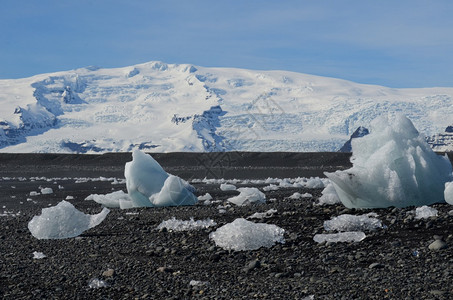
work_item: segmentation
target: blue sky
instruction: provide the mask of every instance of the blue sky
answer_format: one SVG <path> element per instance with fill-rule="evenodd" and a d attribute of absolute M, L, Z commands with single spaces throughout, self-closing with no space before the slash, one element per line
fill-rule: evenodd
<path fill-rule="evenodd" d="M 67 70 L 93 65 L 103 67 L 121 67 L 156 60 L 171 63 L 186 63 L 210 67 L 233 67 L 266 70 L 284 70 L 345 79 L 361 83 L 378 84 L 393 87 L 410 87 L 453 86 L 453 0 L 390 0 L 370 1 L 364 0 L 295 1 L 235 0 L 225 1 L 77 0 L 2 0 L 0 15 L 0 79 L 26 77 L 41 73 Z"/>

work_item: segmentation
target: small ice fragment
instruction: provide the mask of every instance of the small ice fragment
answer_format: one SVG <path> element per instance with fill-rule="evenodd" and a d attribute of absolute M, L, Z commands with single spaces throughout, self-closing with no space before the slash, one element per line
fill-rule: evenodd
<path fill-rule="evenodd" d="M 106 287 L 108 286 L 106 282 L 100 279 L 94 278 L 91 281 L 90 279 L 89 285 L 88 283 L 89 288 L 101 288 Z"/>
<path fill-rule="evenodd" d="M 201 201 L 208 201 L 213 199 L 211 195 L 208 193 L 207 193 L 204 195 L 198 196 L 198 200 Z"/>
<path fill-rule="evenodd" d="M 357 242 L 361 241 L 366 238 L 366 236 L 364 232 L 358 232 L 354 231 L 352 232 L 344 232 L 329 234 L 316 234 L 313 238 L 314 241 L 318 243 L 329 242 L 334 242 L 332 243 L 341 242 Z"/>
<path fill-rule="evenodd" d="M 415 219 L 423 219 L 431 217 L 436 216 L 438 215 L 438 211 L 437 209 L 426 206 L 421 206 L 423 207 L 417 207 L 415 211 L 416 214 Z"/>
<path fill-rule="evenodd" d="M 279 187 L 277 185 L 271 184 L 270 185 L 263 188 L 263 191 L 274 191 L 279 189 Z"/>
<path fill-rule="evenodd" d="M 165 221 L 163 221 L 158 225 L 157 229 L 159 230 L 165 228 L 169 231 L 183 231 L 203 229 L 211 227 L 216 225 L 218 224 L 214 221 L 210 219 L 200 220 L 195 221 L 192 217 L 190 220 L 179 220 L 174 217 L 173 218 Z"/>
<path fill-rule="evenodd" d="M 29 195 L 32 196 L 37 196 L 41 194 L 35 191 L 31 191 Z"/>
<path fill-rule="evenodd" d="M 42 259 L 47 257 L 44 253 L 35 251 L 33 253 L 33 259 Z"/>
<path fill-rule="evenodd" d="M 228 199 L 228 201 L 235 204 L 239 206 L 247 205 L 253 203 L 265 203 L 266 199 L 265 194 L 260 191 L 256 188 L 240 188 L 236 190 L 240 192 L 239 196 L 232 197 Z"/>
<path fill-rule="evenodd" d="M 271 217 L 278 211 L 274 209 L 269 209 L 268 211 L 261 213 L 259 213 L 257 212 L 247 218 L 248 219 L 262 219 Z"/>
<path fill-rule="evenodd" d="M 189 283 L 190 286 L 204 286 L 209 285 L 209 282 L 207 281 L 191 280 Z"/>
<path fill-rule="evenodd" d="M 59 239 L 75 237 L 87 230 L 100 224 L 105 218 L 110 211 L 106 208 L 105 208 L 99 213 L 95 215 L 88 215 L 78 210 L 70 203 L 64 200 L 59 203 L 56 206 L 42 209 L 42 214 L 39 216 L 34 216 L 28 224 L 28 228 L 34 237 L 40 239 Z"/>
<path fill-rule="evenodd" d="M 92 194 L 86 197 L 85 200 L 91 200 L 96 202 L 106 207 L 113 208 L 119 208 L 119 207 L 123 208 L 122 206 L 122 202 L 132 203 L 130 199 L 129 195 L 121 190 L 106 194 Z"/>
<path fill-rule="evenodd" d="M 73 196 L 69 195 L 67 196 L 66 196 L 65 200 L 72 200 L 75 198 Z"/>
<path fill-rule="evenodd" d="M 51 194 L 53 193 L 53 189 L 51 188 L 42 188 L 41 190 L 41 194 L 45 195 L 46 194 Z"/>
<path fill-rule="evenodd" d="M 302 193 L 296 192 L 294 193 L 290 196 L 289 195 L 289 199 L 297 199 L 295 200 L 302 198 L 309 198 L 313 197 L 312 194 L 308 193 L 300 194 Z"/>
<path fill-rule="evenodd" d="M 340 199 L 338 196 L 333 184 L 332 183 L 328 183 L 327 185 L 321 193 L 322 193 L 322 195 L 319 199 L 319 201 L 318 205 L 331 205 L 339 203 L 341 203 Z"/>
<path fill-rule="evenodd" d="M 368 230 L 372 231 L 383 227 L 381 221 L 374 217 L 378 216 L 374 213 L 371 213 L 357 216 L 355 215 L 344 214 L 333 218 L 324 222 L 324 226 L 325 230 L 330 231 L 363 231 Z"/>
<path fill-rule="evenodd" d="M 232 184 L 221 184 L 220 187 L 221 190 L 224 191 L 232 191 L 236 190 L 236 186 Z"/>
<path fill-rule="evenodd" d="M 214 232 L 213 232 L 208 236 L 214 241 L 217 246 L 227 250 L 234 250 L 238 251 L 259 249 L 261 247 L 270 247 L 277 243 L 285 243 L 284 234 L 285 230 L 273 224 L 256 223 L 239 218 L 230 223 L 229 223 L 219 228 Z"/>

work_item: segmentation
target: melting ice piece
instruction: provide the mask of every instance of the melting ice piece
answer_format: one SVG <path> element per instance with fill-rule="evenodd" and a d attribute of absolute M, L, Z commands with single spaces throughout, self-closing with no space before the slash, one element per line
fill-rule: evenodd
<path fill-rule="evenodd" d="M 208 236 L 214 241 L 217 246 L 227 250 L 234 250 L 238 251 L 259 249 L 261 247 L 272 247 L 276 242 L 284 243 L 284 229 L 272 224 L 256 223 L 246 220 L 242 218 L 238 218 L 231 223 L 229 223 L 219 228 L 214 232 L 213 232 Z"/>
<path fill-rule="evenodd" d="M 44 253 L 35 251 L 33 253 L 33 259 L 42 259 L 47 257 Z"/>
<path fill-rule="evenodd" d="M 125 176 L 128 193 L 131 199 L 131 203 L 130 207 L 144 207 L 167 206 L 194 205 L 197 201 L 197 199 L 191 190 L 193 189 L 187 182 L 176 176 L 171 175 L 165 172 L 162 168 L 151 156 L 146 154 L 139 150 L 134 150 L 132 154 L 133 161 L 126 163 L 125 168 Z"/>
<path fill-rule="evenodd" d="M 438 215 L 438 211 L 437 209 L 426 206 L 424 206 L 416 208 L 415 212 L 416 214 L 415 219 L 423 219 Z"/>
<path fill-rule="evenodd" d="M 94 278 L 90 280 L 88 285 L 90 289 L 91 288 L 101 288 L 106 287 L 109 285 L 104 281 L 103 280 L 96 278 Z"/>
<path fill-rule="evenodd" d="M 113 208 L 117 208 L 122 207 L 121 202 L 131 202 L 129 195 L 121 190 L 120 191 L 116 191 L 108 194 L 92 194 L 86 197 L 85 200 L 91 200 L 96 202 L 106 207 Z"/>
<path fill-rule="evenodd" d="M 277 210 L 273 209 L 269 209 L 268 211 L 261 213 L 259 213 L 257 212 L 246 218 L 249 219 L 261 219 L 268 218 L 272 217 L 276 212 L 277 214 Z"/>
<path fill-rule="evenodd" d="M 47 208 L 43 208 L 41 216 L 34 216 L 28 224 L 28 228 L 34 237 L 40 239 L 61 239 L 74 237 L 89 229 L 98 225 L 103 221 L 109 212 L 108 208 L 104 208 L 101 212 L 95 215 L 88 215 L 78 210 L 70 203 L 63 200 L 55 206 Z"/>
<path fill-rule="evenodd" d="M 361 241 L 366 238 L 366 236 L 364 232 L 357 232 L 353 231 L 355 232 L 345 232 L 329 234 L 316 234 L 313 238 L 314 241 L 318 243 L 327 242 L 334 242 L 332 243 L 341 242 L 357 242 Z"/>
<path fill-rule="evenodd" d="M 444 184 L 446 185 L 445 186 L 444 195 L 446 202 L 452 205 L 453 205 L 453 182 L 448 182 Z"/>
<path fill-rule="evenodd" d="M 266 201 L 265 194 L 260 191 L 256 188 L 239 188 L 236 190 L 240 192 L 239 196 L 232 197 L 228 199 L 228 201 L 235 204 L 240 206 L 245 205 L 247 205 L 251 203 L 263 203 Z"/>
<path fill-rule="evenodd" d="M 229 191 L 236 190 L 236 186 L 232 184 L 229 184 L 223 183 L 220 185 L 220 189 L 223 191 Z"/>
<path fill-rule="evenodd" d="M 353 167 L 347 170 L 333 173 L 324 173 L 332 182 L 341 201 L 348 208 L 366 208 L 420 206 L 432 204 L 438 202 L 444 202 L 444 184 L 451 180 L 452 166 L 447 157 L 435 154 L 417 130 L 409 119 L 399 113 L 393 120 L 383 117 L 376 118 L 371 124 L 371 133 L 359 139 L 352 139 L 352 145 L 353 155 L 351 159 Z"/>
<path fill-rule="evenodd" d="M 319 205 L 331 205 L 339 203 L 341 203 L 334 186 L 331 182 L 330 184 L 329 182 L 322 192 L 322 196 L 319 199 Z"/>
<path fill-rule="evenodd" d="M 190 220 L 179 220 L 174 217 L 173 218 L 165 221 L 163 221 L 158 225 L 157 229 L 161 229 L 165 228 L 170 231 L 182 231 L 195 230 L 207 228 L 217 225 L 218 224 L 214 221 L 210 219 L 203 220 L 199 220 L 195 221 L 192 217 Z"/>
<path fill-rule="evenodd" d="M 357 216 L 355 215 L 344 214 L 333 218 L 324 222 L 324 226 L 325 230 L 330 231 L 341 231 L 345 232 L 350 231 L 363 231 L 368 230 L 372 231 L 383 227 L 381 221 L 375 218 L 377 215 L 374 213 L 371 213 Z"/>

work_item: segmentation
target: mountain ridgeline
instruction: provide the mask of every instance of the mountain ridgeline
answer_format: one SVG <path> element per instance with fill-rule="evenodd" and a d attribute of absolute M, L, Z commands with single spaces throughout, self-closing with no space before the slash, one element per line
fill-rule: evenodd
<path fill-rule="evenodd" d="M 151 62 L 123 68 L 107 69 L 92 67 L 54 73 L 37 75 L 29 78 L 0 81 L 0 152 L 84 153 L 127 152 L 136 148 L 151 152 L 199 152 L 228 151 L 289 152 L 350 151 L 342 147 L 358 127 L 367 128 L 372 120 L 379 115 L 401 112 L 409 117 L 419 131 L 427 137 L 427 141 L 438 151 L 453 151 L 453 129 L 449 116 L 453 115 L 453 88 L 394 89 L 381 86 L 365 85 L 343 80 L 283 71 L 261 71 L 227 68 L 210 68 L 181 64 L 167 64 L 160 62 Z"/>

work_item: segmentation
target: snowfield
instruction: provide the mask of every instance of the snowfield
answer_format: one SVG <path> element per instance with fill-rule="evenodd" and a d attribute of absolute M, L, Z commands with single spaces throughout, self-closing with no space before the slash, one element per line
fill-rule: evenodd
<path fill-rule="evenodd" d="M 12 80 L 0 80 L 0 152 L 88 153 L 123 152 L 141 149 L 149 152 L 208 151 L 337 151 L 359 126 L 367 127 L 376 116 L 399 111 L 408 116 L 423 135 L 431 137 L 431 143 L 443 151 L 449 149 L 450 136 L 441 138 L 434 135 L 445 131 L 446 127 L 452 125 L 451 120 L 445 117 L 453 114 L 453 88 L 395 89 L 381 86 L 365 85 L 342 80 L 283 71 L 260 71 L 226 68 L 210 68 L 188 65 L 167 64 L 160 62 L 151 62 L 123 68 L 107 69 L 91 67 Z"/>

